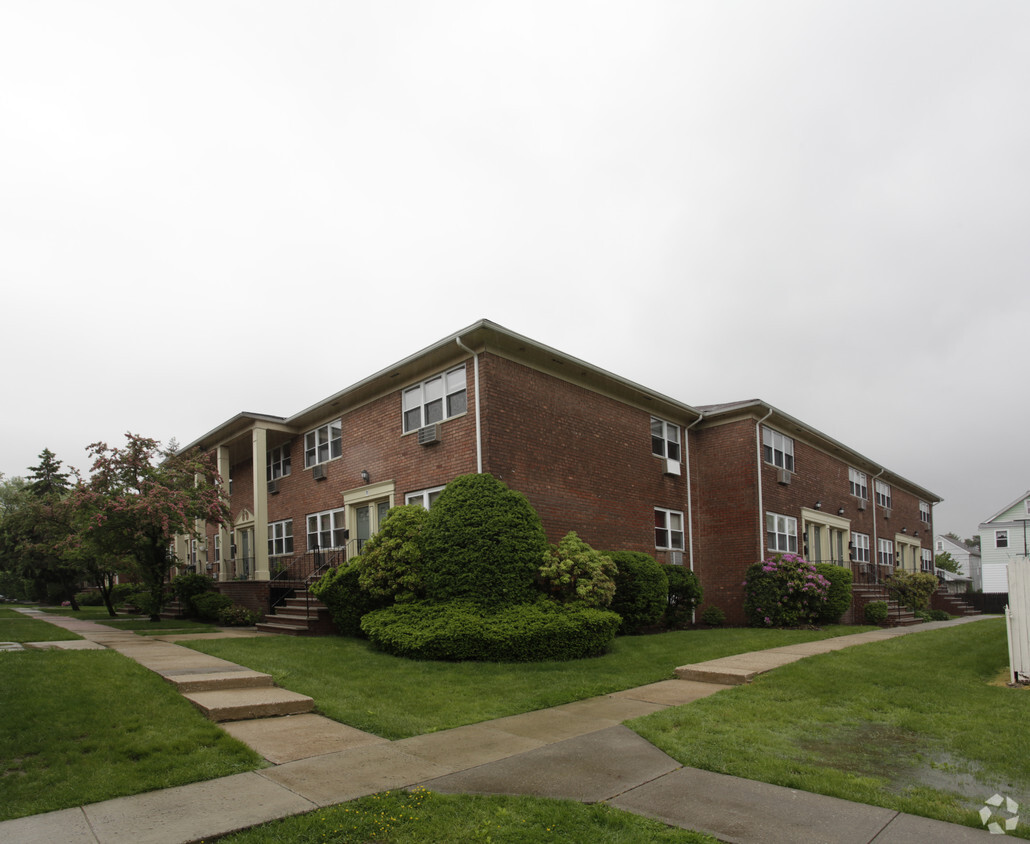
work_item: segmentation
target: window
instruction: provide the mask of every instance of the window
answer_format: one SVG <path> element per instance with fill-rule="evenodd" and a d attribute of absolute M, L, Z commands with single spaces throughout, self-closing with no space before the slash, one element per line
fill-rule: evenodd
<path fill-rule="evenodd" d="M 850 491 L 852 495 L 864 500 L 868 500 L 868 487 L 866 474 L 853 468 L 849 468 L 849 475 Z"/>
<path fill-rule="evenodd" d="M 305 435 L 305 469 L 342 456 L 342 421 L 338 419 L 313 431 L 309 432 Z"/>
<path fill-rule="evenodd" d="M 1027 515 L 1030 515 L 1030 498 L 1029 498 L 1025 500 L 1025 508 Z"/>
<path fill-rule="evenodd" d="M 920 520 L 929 525 L 930 519 L 930 505 L 926 502 L 920 501 L 919 504 Z"/>
<path fill-rule="evenodd" d="M 293 553 L 293 530 L 292 519 L 288 519 L 268 524 L 268 556 L 281 556 Z"/>
<path fill-rule="evenodd" d="M 774 552 L 797 553 L 797 522 L 795 518 L 767 512 L 766 517 L 767 542 L 769 550 Z"/>
<path fill-rule="evenodd" d="M 463 365 L 434 377 L 404 391 L 402 397 L 403 429 L 405 433 L 416 430 L 422 427 L 463 414 L 467 409 L 467 400 L 465 366 Z"/>
<path fill-rule="evenodd" d="M 197 562 L 197 556 L 198 542 L 195 538 L 190 541 L 189 556 L 189 565 L 195 566 Z"/>
<path fill-rule="evenodd" d="M 346 540 L 344 525 L 345 518 L 343 509 L 329 511 L 307 515 L 307 544 L 308 550 L 322 550 L 344 547 Z"/>
<path fill-rule="evenodd" d="M 676 461 L 680 461 L 680 429 L 677 425 L 652 417 L 651 422 L 651 432 L 652 454 Z"/>
<path fill-rule="evenodd" d="M 995 532 L 996 548 L 1008 548 L 1008 529 L 1005 530 L 996 530 Z"/>
<path fill-rule="evenodd" d="M 938 540 L 936 544 L 936 548 L 938 552 L 944 551 L 943 550 L 943 541 Z"/>
<path fill-rule="evenodd" d="M 882 566 L 894 566 L 896 561 L 894 556 L 893 541 L 882 538 L 878 540 L 878 563 Z"/>
<path fill-rule="evenodd" d="M 266 456 L 266 480 L 270 481 L 291 474 L 290 445 L 286 444 L 269 450 Z"/>
<path fill-rule="evenodd" d="M 684 550 L 683 513 L 662 508 L 655 508 L 654 512 L 655 530 L 655 545 L 656 549 Z"/>
<path fill-rule="evenodd" d="M 933 554 L 930 549 L 921 549 L 921 571 L 926 572 L 933 573 L 934 569 L 934 563 Z"/>
<path fill-rule="evenodd" d="M 435 488 L 423 490 L 406 494 L 405 499 L 405 504 L 413 504 L 421 506 L 425 509 L 429 509 L 443 491 L 444 487 L 440 486 Z"/>
<path fill-rule="evenodd" d="M 213 543 L 214 549 L 214 562 L 220 562 L 221 556 L 221 538 L 220 534 L 215 534 Z"/>
<path fill-rule="evenodd" d="M 763 428 L 763 454 L 765 462 L 769 463 L 792 472 L 794 471 L 794 443 L 792 439 L 769 428 Z"/>
<path fill-rule="evenodd" d="M 861 533 L 852 533 L 852 557 L 855 562 L 866 563 L 870 563 L 870 549 L 869 536 Z"/>
<path fill-rule="evenodd" d="M 881 481 L 877 480 L 875 483 L 875 494 L 876 504 L 886 508 L 891 508 L 891 489 L 889 485 Z"/>

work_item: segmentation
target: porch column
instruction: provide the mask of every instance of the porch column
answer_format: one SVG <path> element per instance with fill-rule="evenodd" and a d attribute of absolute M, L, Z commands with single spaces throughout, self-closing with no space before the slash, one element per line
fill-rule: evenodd
<path fill-rule="evenodd" d="M 267 429 L 257 427 L 252 430 L 253 501 L 254 525 L 254 536 L 255 580 L 262 580 L 266 581 L 270 579 L 267 539 L 268 521 L 266 470 L 267 452 Z"/>

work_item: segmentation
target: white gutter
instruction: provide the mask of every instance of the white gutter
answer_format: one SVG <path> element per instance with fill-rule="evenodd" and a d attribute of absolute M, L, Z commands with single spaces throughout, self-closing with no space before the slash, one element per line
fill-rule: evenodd
<path fill-rule="evenodd" d="M 874 582 L 878 584 L 880 580 L 879 575 L 879 554 L 877 530 L 875 481 L 887 470 L 881 466 L 880 471 L 872 478 L 869 491 L 873 493 L 871 497 L 873 502 L 873 533 L 872 546 L 870 550 L 871 561 L 875 565 L 873 569 L 875 578 Z"/>
<path fill-rule="evenodd" d="M 757 465 L 757 480 L 759 515 L 759 552 L 757 560 L 765 559 L 765 516 L 762 491 L 762 467 L 763 463 L 762 452 L 761 425 L 775 412 L 772 408 L 756 425 L 756 437 L 757 451 L 756 455 Z"/>
<path fill-rule="evenodd" d="M 690 570 L 694 572 L 694 549 L 692 523 L 691 475 L 689 444 L 689 430 L 703 420 L 704 414 L 702 413 L 697 420 L 686 428 L 684 432 L 684 448 L 686 463 L 687 503 L 688 527 L 689 555 L 689 562 Z"/>
<path fill-rule="evenodd" d="M 462 341 L 460 336 L 455 338 L 459 347 L 473 356 L 474 364 L 474 385 L 475 407 L 476 442 L 477 468 L 477 473 L 482 474 L 483 470 L 482 455 L 481 422 L 480 388 L 479 383 L 479 365 L 478 354 L 466 346 Z"/>

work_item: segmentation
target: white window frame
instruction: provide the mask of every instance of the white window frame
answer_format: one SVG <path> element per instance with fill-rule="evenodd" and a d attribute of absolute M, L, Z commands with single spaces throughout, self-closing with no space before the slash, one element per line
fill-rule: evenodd
<path fill-rule="evenodd" d="M 1008 529 L 997 529 L 995 532 L 995 548 L 1009 548 L 1009 533 Z"/>
<path fill-rule="evenodd" d="M 654 512 L 655 536 L 655 546 L 657 550 L 663 550 L 684 551 L 684 516 L 682 511 L 676 511 L 665 508 L 655 507 Z"/>
<path fill-rule="evenodd" d="M 408 505 L 412 504 L 420 506 L 427 510 L 429 509 L 445 488 L 444 486 L 430 488 L 405 494 L 405 504 Z"/>
<path fill-rule="evenodd" d="M 294 551 L 293 522 L 292 518 L 268 523 L 268 557 L 278 557 L 292 555 Z"/>
<path fill-rule="evenodd" d="M 765 462 L 787 470 L 793 473 L 795 464 L 794 455 L 794 440 L 787 436 L 771 428 L 763 426 L 763 458 Z"/>
<path fill-rule="evenodd" d="M 892 508 L 891 485 L 879 480 L 875 480 L 875 492 L 876 504 L 887 509 Z"/>
<path fill-rule="evenodd" d="M 216 533 L 213 538 L 214 558 L 214 562 L 220 562 L 221 558 L 221 538 L 220 533 Z"/>
<path fill-rule="evenodd" d="M 849 468 L 849 482 L 851 495 L 863 500 L 868 500 L 869 495 L 868 490 L 868 482 L 866 473 L 860 471 L 854 468 Z"/>
<path fill-rule="evenodd" d="M 415 431 L 423 427 L 463 415 L 467 412 L 467 384 L 465 363 L 405 389 L 402 393 L 402 428 L 404 433 Z"/>
<path fill-rule="evenodd" d="M 316 548 L 321 551 L 338 549 L 344 547 L 346 543 L 345 530 L 345 508 L 339 508 L 306 515 L 306 536 L 307 548 L 310 552 Z M 330 545 L 326 546 L 320 543 L 325 534 L 329 534 Z M 312 530 L 312 520 L 314 520 L 314 530 Z"/>
<path fill-rule="evenodd" d="M 771 512 L 766 512 L 766 538 L 768 550 L 774 553 L 787 553 L 796 554 L 798 550 L 797 518 Z"/>
<path fill-rule="evenodd" d="M 926 572 L 933 573 L 935 568 L 934 557 L 931 549 L 922 548 L 921 551 L 921 571 Z"/>
<path fill-rule="evenodd" d="M 268 450 L 266 454 L 266 481 L 271 481 L 278 478 L 291 475 L 291 465 L 290 444 L 286 443 L 282 445 Z"/>
<path fill-rule="evenodd" d="M 661 457 L 679 462 L 681 458 L 681 445 L 680 426 L 652 416 L 651 421 L 651 432 L 652 454 Z"/>
<path fill-rule="evenodd" d="M 920 520 L 927 524 L 931 523 L 930 522 L 931 510 L 929 502 L 919 501 Z"/>
<path fill-rule="evenodd" d="M 868 534 L 860 533 L 851 533 L 853 558 L 855 562 L 862 563 L 870 563 L 870 538 Z"/>
<path fill-rule="evenodd" d="M 880 538 L 878 540 L 878 551 L 877 560 L 879 565 L 894 567 L 898 564 L 895 556 L 893 540 Z"/>
<path fill-rule="evenodd" d="M 342 456 L 342 419 L 336 419 L 305 434 L 304 444 L 305 450 L 305 468 L 311 468 Z"/>

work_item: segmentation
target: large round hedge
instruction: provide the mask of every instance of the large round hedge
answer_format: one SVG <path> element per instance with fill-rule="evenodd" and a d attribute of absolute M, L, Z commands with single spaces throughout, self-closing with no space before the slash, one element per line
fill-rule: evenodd
<path fill-rule="evenodd" d="M 400 604 L 366 614 L 361 621 L 361 628 L 375 647 L 394 655 L 417 659 L 465 661 L 470 660 L 506 662 L 567 660 L 599 655 L 609 648 L 620 622 L 620 616 L 610 611 L 578 605 L 562 605 L 548 599 L 491 610 L 472 600 L 459 600 L 438 604 L 427 602 Z"/>
<path fill-rule="evenodd" d="M 310 592 L 327 606 L 335 626 L 340 633 L 347 636 L 364 637 L 360 624 L 363 616 L 370 611 L 384 607 L 392 603 L 392 598 L 372 596 L 360 587 L 360 580 L 366 564 L 364 557 L 358 556 L 348 564 L 327 571 L 320 580 L 311 586 Z"/>
<path fill-rule="evenodd" d="M 849 568 L 828 563 L 819 563 L 814 566 L 817 573 L 823 576 L 829 583 L 829 590 L 826 602 L 820 610 L 816 620 L 820 624 L 836 624 L 851 606 L 853 575 Z"/>
<path fill-rule="evenodd" d="M 661 619 L 668 603 L 669 583 L 662 566 L 652 557 L 646 553 L 627 551 L 606 552 L 618 568 L 615 578 L 615 594 L 610 606 L 611 610 L 618 613 L 623 619 L 619 634 L 634 634 L 644 627 L 657 624 Z"/>
<path fill-rule="evenodd" d="M 466 598 L 490 606 L 521 604 L 533 600 L 537 573 L 548 545 L 540 519 L 525 496 L 487 474 L 462 475 L 449 483 L 431 508 L 422 535 L 422 561 L 426 599 L 435 602 L 445 602 L 457 598 Z"/>

